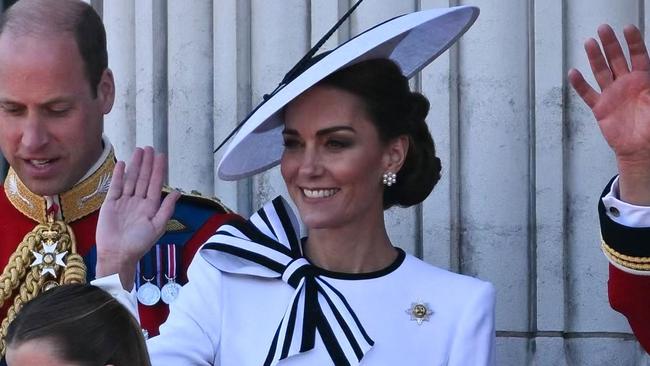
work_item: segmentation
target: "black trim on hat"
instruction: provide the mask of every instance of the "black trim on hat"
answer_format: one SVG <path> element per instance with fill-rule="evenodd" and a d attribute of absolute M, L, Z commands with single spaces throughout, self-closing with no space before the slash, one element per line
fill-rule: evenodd
<path fill-rule="evenodd" d="M 351 15 L 361 3 L 364 0 L 358 0 L 334 25 L 291 69 L 288 73 L 287 72 L 279 84 L 271 93 L 263 95 L 263 101 L 242 121 L 236 126 L 218 146 L 212 153 L 215 153 L 222 148 L 225 144 L 262 105 L 287 84 L 293 80 L 331 51 L 328 51 L 318 55 L 315 54 L 331 36 Z"/>

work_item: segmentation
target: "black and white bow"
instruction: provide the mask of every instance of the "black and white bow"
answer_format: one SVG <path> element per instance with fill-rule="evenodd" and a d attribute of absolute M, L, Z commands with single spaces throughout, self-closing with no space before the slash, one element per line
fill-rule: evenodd
<path fill-rule="evenodd" d="M 267 355 L 264 365 L 273 365 L 281 360 L 294 355 L 313 350 L 317 332 L 335 365 L 358 365 L 365 354 L 374 344 L 343 295 L 317 273 L 314 267 L 303 256 L 300 243 L 298 222 L 288 204 L 282 197 L 277 197 L 262 208 L 247 221 L 231 223 L 220 227 L 203 247 L 202 254 L 208 254 L 204 251 L 217 251 L 221 254 L 215 257 L 214 252 L 203 256 L 213 265 L 225 272 L 281 279 L 295 289 L 286 311 L 278 327 Z M 239 260 L 229 260 L 229 255 L 236 256 Z"/>

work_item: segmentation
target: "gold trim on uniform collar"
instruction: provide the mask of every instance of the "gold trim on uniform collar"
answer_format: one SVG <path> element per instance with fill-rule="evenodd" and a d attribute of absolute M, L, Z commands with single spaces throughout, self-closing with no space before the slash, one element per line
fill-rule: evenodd
<path fill-rule="evenodd" d="M 86 216 L 98 210 L 103 202 L 109 187 L 113 169 L 115 165 L 115 157 L 112 149 L 100 167 L 88 177 L 67 191 L 59 195 L 59 201 L 62 216 L 65 222 L 70 223 Z M 45 198 L 30 191 L 20 179 L 12 168 L 10 168 L 4 184 L 5 193 L 13 206 L 26 216 L 39 223 L 45 223 L 47 219 L 47 207 Z"/>

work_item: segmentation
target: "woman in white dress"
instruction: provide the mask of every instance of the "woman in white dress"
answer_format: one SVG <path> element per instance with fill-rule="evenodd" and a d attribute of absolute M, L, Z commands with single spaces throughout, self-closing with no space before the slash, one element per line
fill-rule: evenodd
<path fill-rule="evenodd" d="M 188 270 L 188 283 L 182 288 L 158 337 L 148 340 L 153 365 L 492 365 L 494 361 L 494 289 L 489 283 L 436 268 L 408 254 L 391 243 L 384 224 L 384 210 L 395 205 L 406 207 L 422 203 L 437 183 L 441 168 L 425 119 L 430 105 L 424 96 L 409 89 L 408 78 L 449 47 L 475 20 L 479 10 L 470 6 L 409 14 L 392 20 L 366 32 L 324 56 L 310 60 L 296 69 L 270 97 L 253 112 L 230 144 L 218 169 L 222 178 L 237 179 L 260 172 L 278 163 L 289 193 L 308 235 L 301 239 L 298 221 L 287 203 L 280 197 L 261 208 L 251 219 L 223 226 L 203 247 Z M 169 199 L 159 208 L 158 180 L 151 151 L 138 152 L 125 175 L 123 163 L 117 165 L 110 191 L 101 214 L 98 232 L 99 262 L 121 274 L 158 234 L 169 210 Z M 102 253 L 113 255 L 102 259 Z"/>

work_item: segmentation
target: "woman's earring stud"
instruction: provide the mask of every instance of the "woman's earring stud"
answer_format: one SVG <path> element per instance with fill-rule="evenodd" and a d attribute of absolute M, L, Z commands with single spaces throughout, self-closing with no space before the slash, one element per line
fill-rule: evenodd
<path fill-rule="evenodd" d="M 389 187 L 396 183 L 396 173 L 390 172 L 391 171 L 384 173 L 382 177 L 383 178 L 382 181 L 383 184 Z"/>

